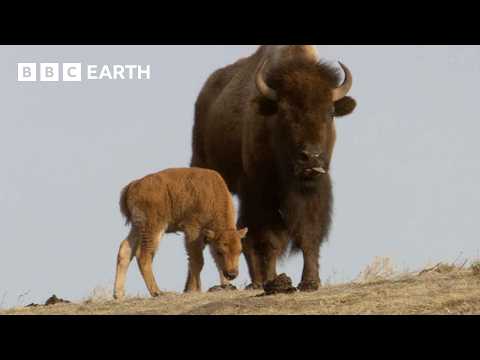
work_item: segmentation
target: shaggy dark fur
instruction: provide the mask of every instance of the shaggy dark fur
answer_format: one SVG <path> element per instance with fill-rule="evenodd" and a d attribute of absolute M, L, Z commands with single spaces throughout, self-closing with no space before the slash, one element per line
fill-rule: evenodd
<path fill-rule="evenodd" d="M 253 287 L 259 287 L 276 277 L 276 261 L 291 246 L 294 251 L 301 251 L 304 258 L 304 267 L 299 290 L 316 290 L 320 284 L 318 259 L 321 244 L 327 237 L 330 228 L 333 196 L 329 173 L 314 177 L 308 175 L 310 170 L 321 166 L 328 171 L 331 162 L 336 136 L 333 117 L 351 114 L 356 105 L 355 100 L 347 96 L 333 104 L 331 91 L 341 83 L 341 74 L 335 69 L 312 58 L 312 49 L 308 46 L 293 45 L 288 47 L 261 46 L 255 54 L 217 71 L 210 77 L 197 100 L 193 136 L 192 166 L 211 168 L 221 173 L 232 193 L 238 194 L 240 201 L 239 226 L 248 226 L 249 234 L 244 240 L 244 252 L 248 265 Z M 265 81 L 277 94 L 278 100 L 274 101 L 264 98 L 258 91 L 255 84 L 256 68 L 267 59 L 269 64 L 264 74 Z M 301 160 L 300 155 L 306 150 L 318 152 L 319 156 Z"/>

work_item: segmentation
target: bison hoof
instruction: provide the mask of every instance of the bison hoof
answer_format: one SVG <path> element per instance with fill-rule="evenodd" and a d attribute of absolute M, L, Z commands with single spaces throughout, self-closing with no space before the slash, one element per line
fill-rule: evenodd
<path fill-rule="evenodd" d="M 226 284 L 228 285 L 223 285 L 215 286 L 209 289 L 208 292 L 212 292 L 229 291 L 234 291 L 238 289 L 233 285 L 231 284 Z"/>
<path fill-rule="evenodd" d="M 297 287 L 299 291 L 304 292 L 313 292 L 319 290 L 321 283 L 320 281 L 315 281 L 311 280 L 313 281 L 302 281 Z"/>
<path fill-rule="evenodd" d="M 252 283 L 248 285 L 245 289 L 246 290 L 261 290 L 263 289 L 263 285 L 254 283 Z"/>

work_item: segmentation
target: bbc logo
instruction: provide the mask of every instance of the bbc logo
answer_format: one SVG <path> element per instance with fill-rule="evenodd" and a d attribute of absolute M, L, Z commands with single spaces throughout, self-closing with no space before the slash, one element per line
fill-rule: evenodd
<path fill-rule="evenodd" d="M 150 80 L 151 76 L 151 65 L 97 65 L 87 64 L 84 66 L 80 63 L 18 63 L 17 80 L 20 82 L 57 82 L 61 81 L 66 82 L 82 82 L 82 71 L 85 71 L 85 80 Z"/>
<path fill-rule="evenodd" d="M 38 81 L 45 82 L 56 82 L 60 81 L 60 63 L 39 63 L 37 67 L 37 63 L 18 63 L 17 81 L 22 82 L 34 82 Z M 81 63 L 62 63 L 61 69 L 62 81 L 67 82 L 78 82 L 82 81 L 82 73 L 81 69 L 82 65 Z"/>

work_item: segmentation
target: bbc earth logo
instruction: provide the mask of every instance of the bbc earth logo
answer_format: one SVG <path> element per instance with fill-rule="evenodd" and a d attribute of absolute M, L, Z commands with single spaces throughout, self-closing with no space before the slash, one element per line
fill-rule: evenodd
<path fill-rule="evenodd" d="M 81 82 L 87 80 L 150 80 L 151 76 L 151 65 L 84 65 L 81 63 L 17 63 L 17 82 Z"/>

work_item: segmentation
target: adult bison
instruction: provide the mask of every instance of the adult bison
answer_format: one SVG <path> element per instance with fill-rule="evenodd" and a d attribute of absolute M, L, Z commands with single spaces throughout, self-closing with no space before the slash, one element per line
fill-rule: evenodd
<path fill-rule="evenodd" d="M 239 196 L 240 203 L 239 226 L 248 227 L 249 231 L 243 245 L 253 288 L 261 288 L 265 282 L 272 280 L 276 277 L 276 264 L 278 257 L 285 253 L 291 244 L 292 251 L 302 251 L 304 260 L 302 279 L 298 287 L 301 291 L 314 291 L 320 287 L 319 268 L 319 256 L 320 246 L 328 234 L 331 221 L 332 199 L 332 190 L 329 172 L 336 137 L 334 118 L 351 114 L 356 106 L 355 100 L 346 96 L 352 85 L 352 76 L 347 67 L 341 64 L 346 77 L 341 85 L 341 73 L 320 60 L 313 45 L 263 45 L 252 55 L 215 72 L 210 77 L 202 90 L 196 103 L 193 133 L 193 153 L 191 166 L 214 169 L 223 176 L 231 192 Z"/>

